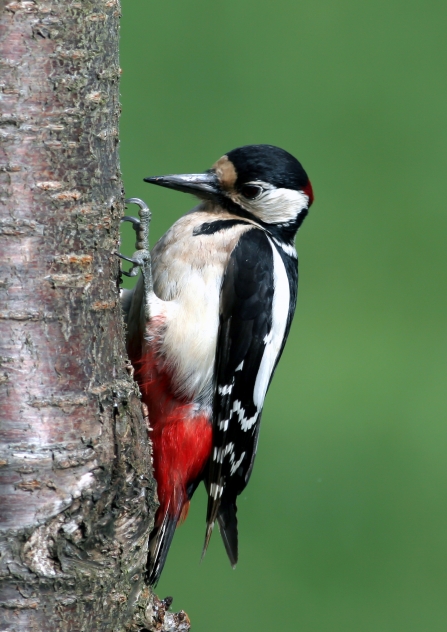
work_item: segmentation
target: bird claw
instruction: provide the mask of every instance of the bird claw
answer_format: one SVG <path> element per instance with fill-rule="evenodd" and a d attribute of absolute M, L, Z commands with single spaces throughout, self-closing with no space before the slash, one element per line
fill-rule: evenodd
<path fill-rule="evenodd" d="M 137 276 L 140 268 L 142 268 L 151 284 L 151 279 L 150 268 L 151 262 L 150 253 L 148 249 L 149 226 L 151 218 L 151 213 L 145 202 L 138 198 L 127 198 L 124 203 L 129 204 L 133 203 L 139 205 L 139 218 L 131 216 L 124 216 L 120 222 L 126 221 L 131 223 L 136 235 L 136 251 L 131 258 L 119 253 L 114 253 L 120 258 L 133 264 L 132 267 L 128 272 L 121 270 L 121 274 L 129 277 L 133 277 Z"/>
<path fill-rule="evenodd" d="M 121 221 L 127 221 L 131 223 L 136 235 L 136 250 L 131 258 L 119 253 L 114 253 L 120 258 L 131 263 L 132 265 L 131 269 L 127 272 L 121 269 L 120 274 L 129 277 L 136 277 L 140 269 L 142 273 L 145 302 L 144 314 L 148 321 L 150 317 L 150 298 L 153 293 L 153 284 L 151 262 L 151 255 L 149 249 L 149 228 L 151 217 L 151 213 L 148 207 L 143 201 L 138 198 L 129 198 L 124 201 L 128 204 L 133 203 L 139 205 L 139 218 L 128 216 L 123 217 Z"/>
<path fill-rule="evenodd" d="M 128 221 L 126 222 L 131 222 L 133 225 L 134 230 L 137 232 L 141 225 L 141 223 L 139 219 L 133 216 L 125 216 L 119 221 L 123 222 Z"/>
<path fill-rule="evenodd" d="M 144 265 L 147 260 L 149 255 L 147 251 L 137 251 L 132 258 L 127 257 L 119 253 L 115 253 L 118 257 L 133 264 L 132 267 L 128 272 L 121 269 L 121 274 L 129 277 L 133 277 L 137 276 L 140 268 Z"/>
<path fill-rule="evenodd" d="M 151 218 L 151 213 L 145 202 L 138 198 L 129 198 L 125 199 L 125 204 L 137 204 L 139 207 L 139 218 L 131 216 L 125 216 L 120 220 L 132 223 L 132 226 L 135 231 L 137 239 L 136 244 L 137 250 L 144 250 L 147 248 L 149 233 L 149 226 Z"/>

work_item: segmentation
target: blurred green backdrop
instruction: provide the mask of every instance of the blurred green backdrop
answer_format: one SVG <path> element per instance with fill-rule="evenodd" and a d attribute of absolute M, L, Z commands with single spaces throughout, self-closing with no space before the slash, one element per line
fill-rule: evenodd
<path fill-rule="evenodd" d="M 145 198 L 153 210 L 152 244 L 179 216 L 194 205 L 194 198 L 143 184 L 143 176 L 202 171 L 231 148 L 250 143 L 270 143 L 283 147 L 301 159 L 312 181 L 317 199 L 299 234 L 300 284 L 298 307 L 289 342 L 267 398 L 256 466 L 250 484 L 239 500 L 240 562 L 232 571 L 216 531 L 204 562 L 199 564 L 205 524 L 205 494 L 199 489 L 186 524 L 178 530 L 157 593 L 174 596 L 174 608 L 187 610 L 196 632 L 296 630 L 306 632 L 444 632 L 447 628 L 447 566 L 446 227 L 446 56 L 447 6 L 444 0 L 304 1 L 149 2 L 145 0 L 122 0 L 122 96 L 121 155 L 126 194 Z M 133 238 L 126 232 L 123 248 L 132 253 Z"/>

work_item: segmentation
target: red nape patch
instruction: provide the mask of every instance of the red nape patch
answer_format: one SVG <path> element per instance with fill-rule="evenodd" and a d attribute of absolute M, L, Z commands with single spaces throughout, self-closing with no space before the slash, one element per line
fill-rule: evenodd
<path fill-rule="evenodd" d="M 309 207 L 310 207 L 314 200 L 313 188 L 312 187 L 310 180 L 308 180 L 308 182 L 304 188 L 303 187 L 303 191 L 309 198 Z"/>

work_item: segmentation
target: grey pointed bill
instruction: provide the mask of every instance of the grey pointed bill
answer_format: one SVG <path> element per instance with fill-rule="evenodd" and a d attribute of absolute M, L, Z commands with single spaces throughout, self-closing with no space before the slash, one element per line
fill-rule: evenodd
<path fill-rule="evenodd" d="M 219 193 L 219 185 L 217 177 L 215 173 L 211 172 L 212 173 L 186 174 L 158 176 L 144 178 L 144 181 L 150 183 L 180 191 L 193 194 L 201 198 L 209 198 Z"/>

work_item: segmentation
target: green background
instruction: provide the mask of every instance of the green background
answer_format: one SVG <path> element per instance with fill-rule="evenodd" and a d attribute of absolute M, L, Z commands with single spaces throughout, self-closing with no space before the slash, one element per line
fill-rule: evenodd
<path fill-rule="evenodd" d="M 193 632 L 296 630 L 306 632 L 434 632 L 447 630 L 447 583 L 446 246 L 446 75 L 447 7 L 445 0 L 303 1 L 149 2 L 145 0 L 122 0 L 122 94 L 121 159 L 127 195 L 144 197 L 153 211 L 151 243 L 196 202 L 189 196 L 143 184 L 143 176 L 203 171 L 227 151 L 247 143 L 271 143 L 297 155 L 312 178 L 316 200 L 298 236 L 300 283 L 298 308 L 288 344 L 266 400 L 256 466 L 250 484 L 239 500 L 240 560 L 235 572 L 231 569 L 216 531 L 203 564 L 199 564 L 205 525 L 205 493 L 198 490 L 186 524 L 177 531 L 157 593 L 174 596 L 174 610 L 184 608 L 192 618 Z M 123 249 L 132 253 L 132 240 L 126 231 Z"/>

